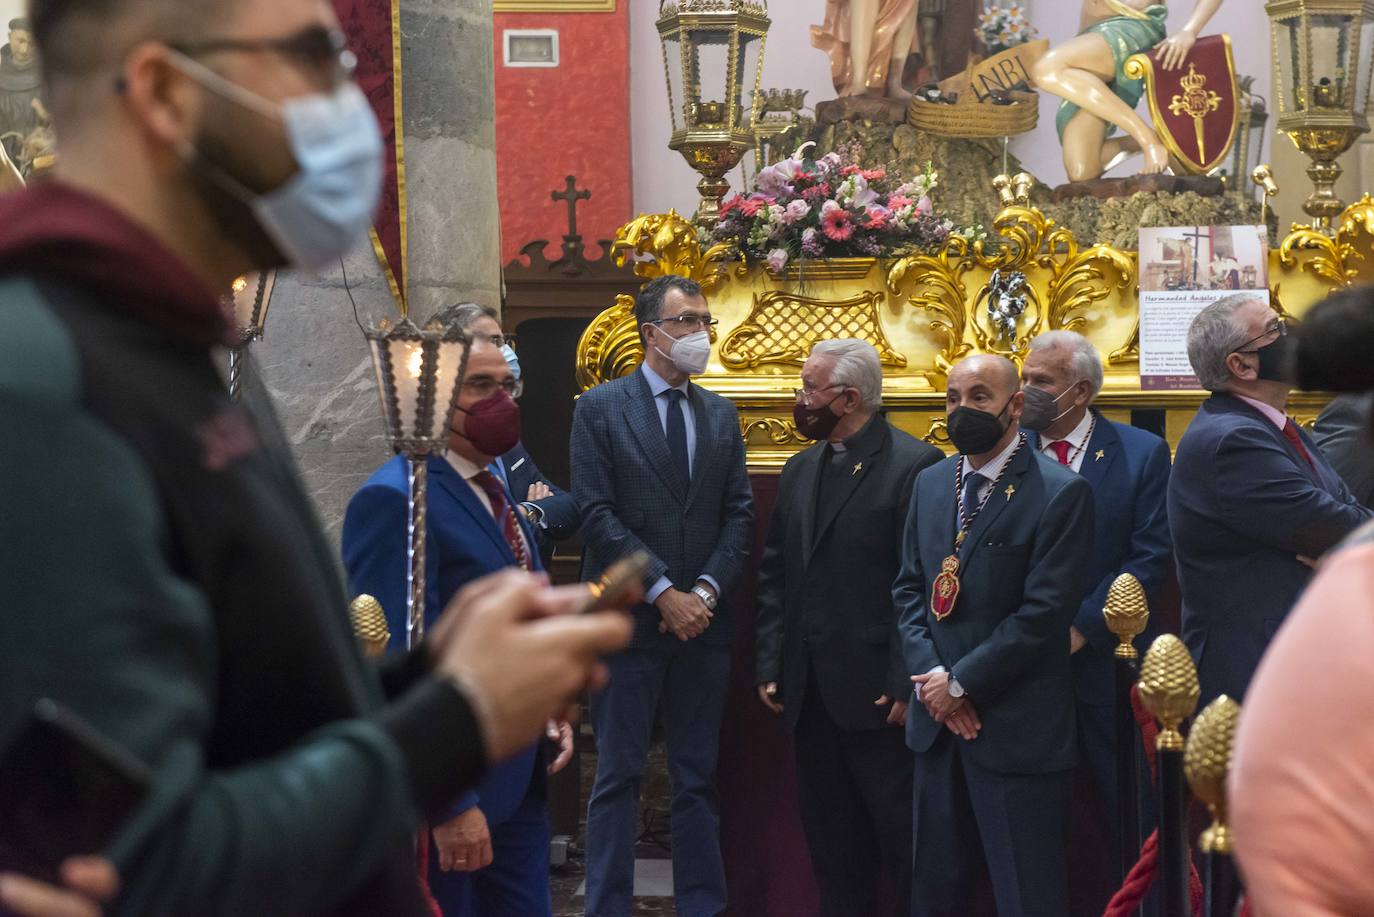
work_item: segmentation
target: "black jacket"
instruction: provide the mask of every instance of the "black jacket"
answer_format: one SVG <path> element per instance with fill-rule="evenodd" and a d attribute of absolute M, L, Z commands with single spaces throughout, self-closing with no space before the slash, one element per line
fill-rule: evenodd
<path fill-rule="evenodd" d="M 775 507 L 759 573 L 755 682 L 778 682 L 787 722 L 795 728 L 809 678 L 814 678 L 829 715 L 844 730 L 881 729 L 888 711 L 873 704 L 883 694 L 905 701 L 911 691 L 900 648 L 892 586 L 901 563 L 900 551 L 913 482 L 918 471 L 941 460 L 941 451 L 892 427 L 879 415 L 851 443 L 843 460 L 849 474 L 829 480 L 841 488 L 834 496 L 837 511 L 828 518 L 817 518 L 817 481 L 827 457 L 826 443 L 816 444 L 789 459 L 782 472 Z"/>

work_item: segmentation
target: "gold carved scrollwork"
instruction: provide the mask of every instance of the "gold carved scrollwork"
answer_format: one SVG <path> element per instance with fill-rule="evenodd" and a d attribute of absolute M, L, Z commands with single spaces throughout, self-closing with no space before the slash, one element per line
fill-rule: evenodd
<path fill-rule="evenodd" d="M 576 379 L 581 390 L 585 391 L 602 382 L 626 375 L 634 370 L 643 359 L 643 348 L 634 314 L 634 297 L 621 293 L 613 307 L 599 314 L 590 324 L 581 336 L 577 348 Z"/>
<path fill-rule="evenodd" d="M 951 441 L 947 427 L 947 422 L 943 417 L 931 421 L 926 433 L 922 436 L 922 440 L 930 444 L 942 447 L 951 445 Z"/>
<path fill-rule="evenodd" d="M 636 274 L 647 279 L 674 274 L 695 280 L 708 292 L 716 288 L 728 275 L 733 264 L 736 275 L 742 278 L 748 276 L 748 268 L 737 248 L 729 243 L 716 244 L 703 252 L 695 227 L 672 210 L 665 214 L 651 214 L 638 217 L 620 229 L 610 251 L 617 265 L 622 267 L 633 259 Z M 653 260 L 643 260 L 643 256 L 648 256 Z"/>
<path fill-rule="evenodd" d="M 730 370 L 754 369 L 766 364 L 802 366 L 816 341 L 835 338 L 856 338 L 867 341 L 877 349 L 882 365 L 895 368 L 906 367 L 907 358 L 893 349 L 883 330 L 878 310 L 885 298 L 885 293 L 868 291 L 842 300 L 822 300 L 790 292 L 773 291 L 755 295 L 748 317 L 726 337 L 720 347 L 720 360 Z"/>
<path fill-rule="evenodd" d="M 936 368 L 944 374 L 959 360 L 975 350 L 1000 353 L 1019 361 L 1025 354 L 1031 339 L 1044 330 L 1077 330 L 1086 323 L 1090 308 L 1116 291 L 1129 292 L 1136 280 L 1136 254 L 1098 245 L 1082 250 L 1072 232 L 1024 203 L 1003 208 L 994 222 L 995 241 L 969 241 L 952 235 L 938 254 L 912 256 L 898 260 L 888 272 L 888 289 L 897 294 L 909 288 L 906 298 L 912 306 L 933 314 L 929 325 L 945 341 L 936 359 Z M 969 308 L 964 276 L 972 270 L 1018 272 L 1028 275 L 1026 323 L 1010 342 L 1001 342 L 987 330 L 989 298 L 986 286 L 980 290 Z M 1133 351 L 1130 340 L 1113 354 L 1120 363 L 1130 358 Z"/>
<path fill-rule="evenodd" d="M 781 446 L 802 445 L 811 442 L 799 433 L 793 421 L 774 417 L 765 417 L 750 421 L 742 419 L 740 423 L 742 436 L 747 444 L 751 433 L 756 431 L 764 434 L 773 445 Z"/>

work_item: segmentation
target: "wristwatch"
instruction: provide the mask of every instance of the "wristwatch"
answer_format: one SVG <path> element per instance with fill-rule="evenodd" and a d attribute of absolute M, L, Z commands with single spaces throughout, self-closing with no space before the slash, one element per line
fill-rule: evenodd
<path fill-rule="evenodd" d="M 527 521 L 532 525 L 537 526 L 541 524 L 544 517 L 544 513 L 541 507 L 534 503 L 530 502 L 522 502 L 519 505 L 525 516 Z"/>
<path fill-rule="evenodd" d="M 714 610 L 717 604 L 717 600 L 716 596 L 712 594 L 710 590 L 699 584 L 690 591 L 701 599 L 709 610 Z"/>
<path fill-rule="evenodd" d="M 954 675 L 951 673 L 948 679 L 947 687 L 950 697 L 955 698 L 961 698 L 965 696 L 965 690 Z"/>

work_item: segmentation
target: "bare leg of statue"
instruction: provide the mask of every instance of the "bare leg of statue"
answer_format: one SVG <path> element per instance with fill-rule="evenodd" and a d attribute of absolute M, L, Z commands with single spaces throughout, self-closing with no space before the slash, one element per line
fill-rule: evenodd
<path fill-rule="evenodd" d="M 890 99 L 907 100 L 913 95 L 903 87 L 902 80 L 906 64 L 915 38 L 917 25 L 916 9 L 914 8 L 908 21 L 902 23 L 895 35 L 888 72 L 886 95 Z"/>
<path fill-rule="evenodd" d="M 870 64 L 873 35 L 881 0 L 849 0 L 850 32 L 850 42 L 849 46 L 850 64 L 849 85 L 839 94 L 843 96 L 858 96 L 867 93 L 866 80 Z"/>
<path fill-rule="evenodd" d="M 1079 106 L 1081 110 L 1068 124 L 1063 137 L 1065 167 L 1070 181 L 1080 181 L 1098 177 L 1106 154 L 1103 123 L 1113 123 L 1122 128 L 1144 154 L 1145 162 L 1141 172 L 1147 174 L 1162 172 L 1168 164 L 1168 152 L 1150 126 L 1107 87 L 1107 81 L 1113 78 L 1115 69 L 1111 51 L 1105 39 L 1099 34 L 1084 34 L 1075 37 L 1054 48 L 1034 66 L 1032 76 L 1038 86 Z M 1113 158 L 1122 149 L 1118 147 L 1110 153 Z M 1096 135 L 1088 128 L 1090 124 L 1096 127 Z M 1085 115 L 1092 116 L 1090 121 L 1083 120 Z"/>

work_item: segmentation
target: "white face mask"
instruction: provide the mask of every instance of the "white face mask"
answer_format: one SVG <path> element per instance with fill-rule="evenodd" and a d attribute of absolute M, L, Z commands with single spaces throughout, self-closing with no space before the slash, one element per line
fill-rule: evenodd
<path fill-rule="evenodd" d="M 503 344 L 501 348 L 502 355 L 511 371 L 513 377 L 518 381 L 521 377 L 522 372 L 518 357 L 514 349 L 508 344 Z"/>
<path fill-rule="evenodd" d="M 383 145 L 379 127 L 362 90 L 349 80 L 330 93 L 312 94 L 274 103 L 228 80 L 193 59 L 178 54 L 186 73 L 206 88 L 238 104 L 281 122 L 299 170 L 278 189 L 259 195 L 191 148 L 182 153 L 208 168 L 209 175 L 229 193 L 250 207 L 258 223 L 294 267 L 316 271 L 348 252 L 370 227 L 380 200 L 383 171 Z"/>
<path fill-rule="evenodd" d="M 670 352 L 666 353 L 655 344 L 653 346 L 661 355 L 672 361 L 678 370 L 689 375 L 696 375 L 704 372 L 708 364 L 711 347 L 709 333 L 704 330 L 690 333 L 674 340 L 661 330 L 661 326 L 655 326 L 659 335 L 671 341 Z"/>

